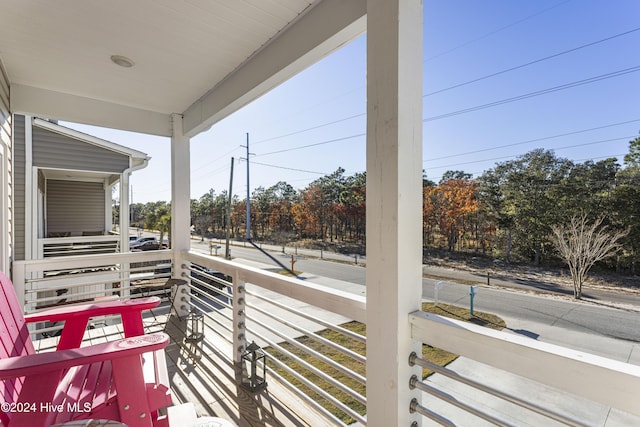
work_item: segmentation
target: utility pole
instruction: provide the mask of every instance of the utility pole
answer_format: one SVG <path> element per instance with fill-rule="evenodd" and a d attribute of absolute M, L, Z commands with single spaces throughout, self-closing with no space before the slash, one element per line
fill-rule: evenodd
<path fill-rule="evenodd" d="M 246 160 L 245 158 L 247 164 L 246 173 L 247 188 L 246 193 L 246 240 L 249 241 L 251 240 L 250 229 L 250 184 L 249 186 L 250 180 L 250 169 L 249 156 L 254 153 L 250 153 L 249 148 L 249 133 L 246 133 L 246 146 L 242 145 L 240 146 L 246 148 Z"/>
<path fill-rule="evenodd" d="M 231 219 L 232 191 L 233 181 L 234 163 L 234 159 L 232 156 L 231 161 L 230 179 L 229 188 L 227 209 L 226 231 L 225 259 L 231 260 L 230 247 L 230 239 Z"/>

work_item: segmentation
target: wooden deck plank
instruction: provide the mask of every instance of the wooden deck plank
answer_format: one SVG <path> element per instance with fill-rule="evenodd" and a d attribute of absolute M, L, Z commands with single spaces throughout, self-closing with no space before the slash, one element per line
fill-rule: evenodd
<path fill-rule="evenodd" d="M 216 325 L 207 318 L 207 325 L 211 327 L 205 327 L 205 341 L 197 346 L 186 344 L 180 340 L 172 339 L 176 346 L 167 356 L 173 359 L 179 372 L 175 372 L 172 382 L 177 398 L 181 401 L 194 401 L 199 416 L 216 416 L 230 420 L 242 427 L 297 427 L 306 426 L 313 427 L 334 426 L 328 420 L 276 381 L 270 380 L 268 389 L 255 395 L 238 386 L 236 380 L 236 370 L 230 360 L 232 345 L 216 332 Z M 165 331 L 172 337 L 180 332 L 182 326 L 174 317 Z"/>
<path fill-rule="evenodd" d="M 186 322 L 168 314 L 168 306 L 155 309 L 154 316 L 146 314 L 143 320 L 146 332 L 164 331 L 172 338 L 165 351 L 174 404 L 193 402 L 198 416 L 210 416 L 224 418 L 242 427 L 327 427 L 335 425 L 275 380 L 267 378 L 268 388 L 257 394 L 252 394 L 237 385 L 235 368 L 231 360 L 232 345 L 216 331 L 222 328 L 210 319 L 205 318 L 205 340 L 199 343 L 188 343 L 184 341 Z M 123 337 L 122 325 L 118 323 L 89 331 L 85 336 L 86 344 L 114 340 Z M 35 341 L 40 348 L 50 347 L 55 339 Z"/>

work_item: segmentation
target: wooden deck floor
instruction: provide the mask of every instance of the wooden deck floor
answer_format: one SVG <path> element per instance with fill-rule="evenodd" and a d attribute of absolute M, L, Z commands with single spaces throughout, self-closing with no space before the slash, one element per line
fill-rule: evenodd
<path fill-rule="evenodd" d="M 242 427 L 271 427 L 308 426 L 312 427 L 335 426 L 333 422 L 329 420 L 272 378 L 267 378 L 268 388 L 255 395 L 248 392 L 237 385 L 235 369 L 230 357 L 232 350 L 231 344 L 215 331 L 215 326 L 207 324 L 205 328 L 205 339 L 197 344 L 185 342 L 184 337 L 186 322 L 180 320 L 174 315 L 167 315 L 168 307 L 162 306 L 153 310 L 153 315 L 146 315 L 144 319 L 145 327 L 148 332 L 164 331 L 172 338 L 166 350 L 167 362 L 175 404 L 193 402 L 199 416 L 212 416 L 224 418 Z M 86 345 L 112 340 L 122 337 L 122 329 L 120 324 L 88 330 L 85 336 Z M 52 338 L 35 341 L 36 347 L 43 352 L 56 346 Z"/>

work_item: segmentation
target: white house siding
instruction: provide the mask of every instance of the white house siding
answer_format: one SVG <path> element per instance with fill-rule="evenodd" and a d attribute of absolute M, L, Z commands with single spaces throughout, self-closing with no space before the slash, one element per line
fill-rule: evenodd
<path fill-rule="evenodd" d="M 105 190 L 103 182 L 79 181 L 54 182 L 50 180 L 45 184 L 40 183 L 40 188 L 46 188 L 46 235 L 53 233 L 69 233 L 73 236 L 78 236 L 85 232 L 90 233 L 105 233 Z M 32 165 L 42 170 L 51 169 L 104 172 L 118 174 L 129 167 L 130 160 L 128 155 L 116 152 L 34 125 L 32 129 Z M 24 260 L 26 256 L 26 240 L 29 236 L 26 230 L 26 156 L 25 129 L 28 124 L 23 115 L 15 114 L 13 120 L 13 145 L 15 194 L 14 201 L 14 238 L 15 250 L 14 260 Z"/>
<path fill-rule="evenodd" d="M 129 167 L 129 156 L 114 152 L 83 141 L 78 140 L 37 126 L 33 126 L 32 134 L 33 158 L 33 165 L 42 168 L 48 168 L 119 173 Z"/>
<path fill-rule="evenodd" d="M 56 180 L 49 179 L 47 183 L 47 191 L 46 195 L 47 201 L 47 233 L 68 233 L 72 236 L 80 236 L 84 233 L 103 234 L 105 226 L 105 194 L 104 184 L 100 182 L 91 182 Z"/>
<path fill-rule="evenodd" d="M 10 111 L 10 94 L 9 81 L 1 61 L 0 62 L 0 174 L 0 270 L 7 272 L 7 268 L 12 256 L 12 233 L 11 215 L 12 211 L 11 190 L 11 156 L 12 134 L 12 117 Z"/>
<path fill-rule="evenodd" d="M 25 260 L 25 165 L 26 161 L 25 144 L 25 117 L 20 115 L 13 115 L 13 148 L 12 152 L 13 158 L 12 214 L 13 216 L 13 239 L 14 249 L 13 260 Z"/>

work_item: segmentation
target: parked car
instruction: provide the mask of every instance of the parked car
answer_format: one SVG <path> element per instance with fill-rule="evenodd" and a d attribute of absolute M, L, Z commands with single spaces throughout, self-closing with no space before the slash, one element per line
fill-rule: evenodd
<path fill-rule="evenodd" d="M 131 246 L 130 249 L 133 251 L 146 251 L 151 250 L 166 249 L 167 245 L 164 243 L 161 244 L 160 242 L 154 239 L 155 240 L 148 240 L 136 245 Z"/>
<path fill-rule="evenodd" d="M 134 236 L 130 236 L 129 243 L 129 247 L 132 248 L 133 246 L 137 246 L 140 245 L 145 242 L 150 241 L 157 241 L 157 237 L 144 237 L 136 238 Z M 132 241 L 131 237 L 134 237 Z"/>

